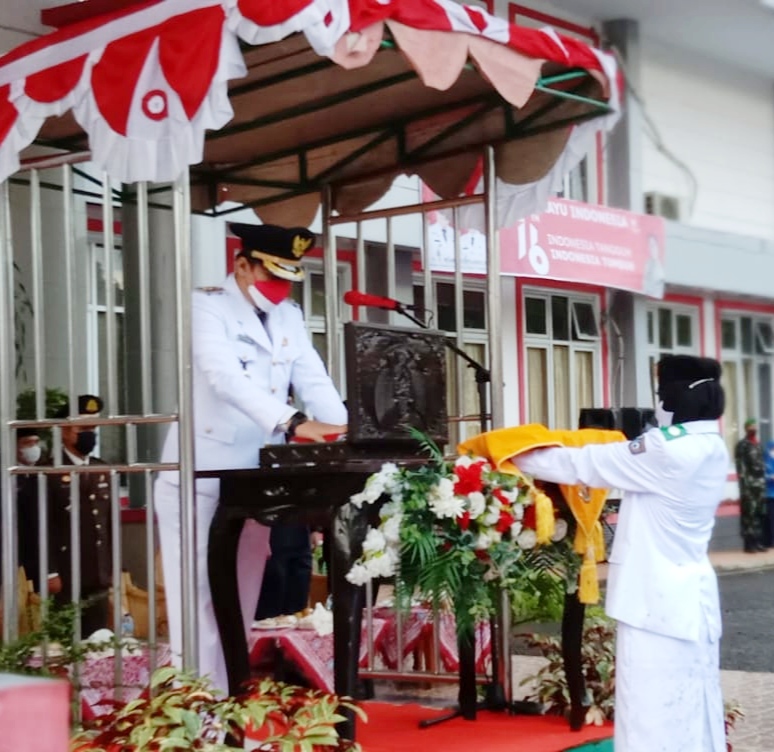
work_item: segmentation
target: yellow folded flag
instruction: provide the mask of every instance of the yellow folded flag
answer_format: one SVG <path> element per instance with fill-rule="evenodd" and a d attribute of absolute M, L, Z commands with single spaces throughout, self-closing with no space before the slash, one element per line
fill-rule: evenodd
<path fill-rule="evenodd" d="M 621 432 L 599 429 L 551 430 L 540 424 L 527 425 L 500 429 L 480 434 L 461 443 L 458 447 L 459 454 L 471 454 L 487 458 L 499 471 L 524 477 L 517 464 L 518 455 L 537 449 L 562 446 L 569 447 L 581 447 L 586 445 L 624 441 L 626 437 Z M 574 544 L 575 551 L 583 556 L 579 586 L 579 600 L 584 603 L 598 603 L 599 597 L 597 563 L 605 558 L 603 531 L 599 520 L 609 489 L 590 489 L 580 486 L 561 485 L 561 491 L 577 523 L 577 529 Z M 547 511 L 544 504 L 538 505 L 538 497 L 543 495 L 538 492 L 535 497 L 538 543 L 547 543 L 551 536 L 546 537 L 547 524 L 546 519 Z"/>

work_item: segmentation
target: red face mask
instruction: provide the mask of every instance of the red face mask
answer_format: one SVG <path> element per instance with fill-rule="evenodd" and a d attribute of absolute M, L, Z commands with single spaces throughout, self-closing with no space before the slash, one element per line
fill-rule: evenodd
<path fill-rule="evenodd" d="M 266 299 L 275 304 L 279 304 L 290 295 L 292 285 L 291 281 L 278 278 L 274 278 L 267 280 L 255 281 L 255 287 Z"/>

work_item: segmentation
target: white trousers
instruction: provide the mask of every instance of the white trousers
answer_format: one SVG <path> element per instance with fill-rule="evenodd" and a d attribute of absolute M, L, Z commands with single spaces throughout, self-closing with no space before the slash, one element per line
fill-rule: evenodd
<path fill-rule="evenodd" d="M 207 557 L 210 525 L 219 501 L 211 496 L 196 494 L 196 567 L 198 604 L 199 674 L 210 678 L 215 688 L 228 694 L 228 682 L 209 583 Z M 160 540 L 171 648 L 175 665 L 181 665 L 182 649 L 181 529 L 179 487 L 159 478 L 154 485 L 154 500 Z M 251 520 L 247 520 L 242 531 L 237 556 L 237 574 L 242 615 L 247 637 L 255 614 L 266 562 L 269 554 L 269 528 Z"/>
<path fill-rule="evenodd" d="M 614 742 L 615 752 L 726 752 L 724 712 L 719 669 L 719 641 L 708 639 L 706 625 L 698 641 L 681 640 L 642 630 L 620 622 L 617 631 Z"/>

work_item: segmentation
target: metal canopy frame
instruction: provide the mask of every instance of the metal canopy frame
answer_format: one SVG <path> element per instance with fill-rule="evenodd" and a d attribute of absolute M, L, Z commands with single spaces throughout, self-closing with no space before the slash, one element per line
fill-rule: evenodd
<path fill-rule="evenodd" d="M 314 96 L 314 91 L 304 90 L 304 97 L 251 117 L 236 117 L 228 126 L 206 134 L 205 161 L 191 169 L 191 187 L 209 206 L 194 202 L 193 213 L 224 217 L 240 208 L 219 209 L 219 186 L 263 189 L 270 194 L 247 200 L 236 199 L 242 207 L 257 209 L 308 194 L 322 194 L 327 187 L 335 187 L 408 171 L 426 164 L 522 140 L 611 113 L 609 103 L 593 95 L 599 92 L 599 81 L 585 69 L 567 69 L 551 64 L 535 85 L 533 95 L 522 111 L 509 103 L 488 83 L 484 89 L 474 86 L 475 94 L 418 107 L 409 113 L 401 113 L 375 124 L 349 127 L 344 122 L 329 136 L 302 138 L 294 144 L 226 163 L 208 161 L 207 146 L 226 144 L 228 139 L 254 133 L 258 144 L 273 128 L 293 128 L 298 118 L 318 117 L 327 122 L 340 120 L 340 107 L 359 102 L 367 109 L 369 94 L 400 95 L 396 87 L 418 81 L 418 75 L 408 63 L 397 64 L 389 57 L 402 54 L 387 30 L 372 65 L 388 69 L 379 77 L 359 81 L 358 68 L 351 84 Z M 283 41 L 255 47 L 240 43 L 249 67 L 248 81 L 240 80 L 229 88 L 229 97 L 234 103 L 288 84 L 300 85 L 307 77 L 329 73 L 352 74 L 327 58 L 310 57 L 311 50 L 297 34 Z M 48 133 L 45 126 L 36 143 L 41 146 L 70 151 L 88 148 L 83 133 L 61 122 Z M 389 149 L 394 156 L 389 167 L 366 170 L 356 162 L 376 149 Z M 334 161 L 314 170 L 311 162 L 314 151 L 337 149 Z M 448 121 L 426 134 L 410 133 L 413 127 L 444 117 Z M 282 177 L 255 175 L 263 166 L 275 173 L 277 164 L 284 163 Z M 474 65 L 467 63 L 462 75 L 482 77 Z M 561 105 L 574 104 L 570 114 Z M 498 138 L 486 137 L 495 128 Z"/>

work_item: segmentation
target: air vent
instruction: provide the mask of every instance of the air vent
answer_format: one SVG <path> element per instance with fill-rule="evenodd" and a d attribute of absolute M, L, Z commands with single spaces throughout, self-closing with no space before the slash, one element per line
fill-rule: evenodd
<path fill-rule="evenodd" d="M 680 220 L 680 201 L 677 197 L 655 192 L 649 192 L 645 194 L 645 212 L 651 215 L 660 216 L 672 220 Z"/>

